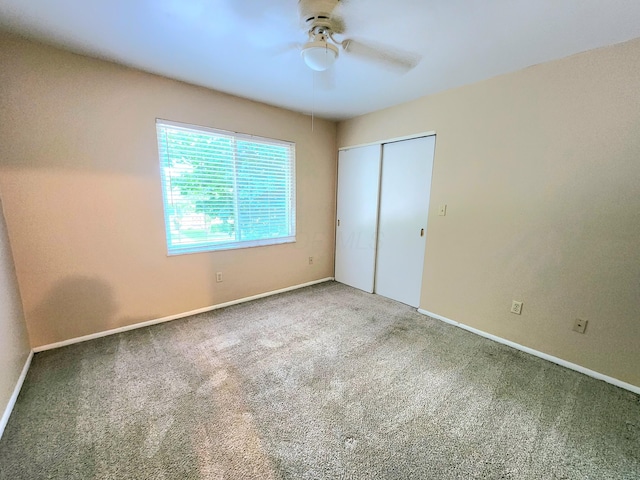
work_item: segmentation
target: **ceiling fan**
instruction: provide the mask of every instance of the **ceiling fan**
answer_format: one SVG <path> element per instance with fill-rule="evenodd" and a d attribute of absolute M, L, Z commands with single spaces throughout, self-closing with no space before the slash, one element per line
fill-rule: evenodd
<path fill-rule="evenodd" d="M 344 4 L 349 3 L 349 0 L 298 0 L 298 7 L 301 25 L 308 31 L 308 41 L 300 47 L 302 56 L 307 66 L 316 71 L 324 71 L 331 68 L 339 56 L 341 50 L 346 54 L 353 55 L 366 60 L 378 63 L 389 68 L 405 72 L 414 68 L 419 62 L 421 57 L 414 53 L 404 51 L 383 45 L 362 42 L 351 38 L 337 39 L 336 36 L 342 36 L 346 30 L 346 24 L 340 13 Z"/>

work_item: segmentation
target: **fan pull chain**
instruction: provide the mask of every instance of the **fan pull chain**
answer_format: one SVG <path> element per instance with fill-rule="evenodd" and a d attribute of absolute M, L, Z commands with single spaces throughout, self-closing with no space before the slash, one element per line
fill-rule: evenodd
<path fill-rule="evenodd" d="M 316 81 L 316 77 L 317 73 L 314 71 L 312 71 L 312 102 L 311 123 L 311 131 L 314 132 L 314 126 L 315 106 L 315 95 Z"/>

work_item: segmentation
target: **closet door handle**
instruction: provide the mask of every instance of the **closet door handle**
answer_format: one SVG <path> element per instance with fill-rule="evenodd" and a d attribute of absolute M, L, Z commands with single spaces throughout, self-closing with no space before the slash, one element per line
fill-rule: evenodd
<path fill-rule="evenodd" d="M 423 237 L 424 235 L 424 228 L 422 228 L 420 232 L 420 236 Z"/>

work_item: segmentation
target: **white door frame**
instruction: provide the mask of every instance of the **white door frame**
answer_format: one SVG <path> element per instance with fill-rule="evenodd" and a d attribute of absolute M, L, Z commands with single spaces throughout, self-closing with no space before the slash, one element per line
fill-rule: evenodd
<path fill-rule="evenodd" d="M 355 148 L 379 145 L 381 154 L 382 156 L 382 149 L 384 144 L 391 143 L 425 137 L 436 136 L 437 140 L 437 133 L 434 129 L 430 131 L 427 131 L 403 136 L 390 138 L 361 144 L 349 145 L 338 148 L 338 152 Z M 374 273 L 373 271 L 374 279 L 373 290 L 375 294 L 375 282 L 377 266 L 377 238 L 374 255 L 376 256 L 376 261 L 374 265 Z M 336 161 L 336 206 L 337 208 L 337 198 L 338 166 Z M 335 235 L 334 244 L 336 244 L 338 237 L 337 227 L 335 230 Z M 336 208 L 334 222 L 335 226 L 337 222 L 338 210 Z M 378 220 L 379 218 L 379 213 L 380 205 L 378 202 Z M 380 171 L 382 168 L 382 162 L 380 165 Z M 376 232 L 378 229 L 378 225 L 376 225 Z M 434 162 L 435 160 L 435 150 L 434 152 Z"/>
<path fill-rule="evenodd" d="M 338 148 L 338 151 L 367 146 L 375 145 L 379 145 L 381 146 L 386 143 L 391 143 L 399 141 L 407 140 L 424 137 L 431 136 L 437 136 L 437 131 L 425 131 L 427 132 L 418 133 L 405 136 L 391 138 L 367 143 L 346 146 Z"/>

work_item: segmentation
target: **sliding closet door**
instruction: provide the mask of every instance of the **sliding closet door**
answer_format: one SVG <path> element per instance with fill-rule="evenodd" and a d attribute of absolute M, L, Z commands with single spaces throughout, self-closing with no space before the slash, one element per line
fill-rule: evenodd
<path fill-rule="evenodd" d="M 422 280 L 430 191 L 435 142 L 435 136 L 431 136 L 384 144 L 380 196 L 379 229 L 375 283 L 376 293 L 415 307 L 419 307 Z"/>
<path fill-rule="evenodd" d="M 335 280 L 368 292 L 373 292 L 376 251 L 376 235 L 380 173 L 381 145 L 376 145 L 339 151 L 336 246 Z"/>

